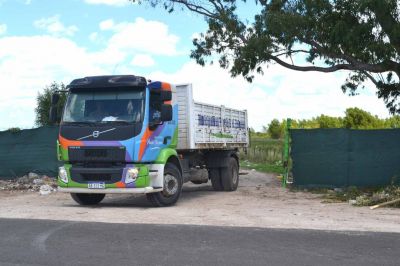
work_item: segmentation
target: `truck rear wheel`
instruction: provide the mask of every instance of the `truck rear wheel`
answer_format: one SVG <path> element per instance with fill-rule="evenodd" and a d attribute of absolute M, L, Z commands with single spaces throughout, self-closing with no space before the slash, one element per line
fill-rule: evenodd
<path fill-rule="evenodd" d="M 224 189 L 222 185 L 220 172 L 220 168 L 211 168 L 209 171 L 209 173 L 211 181 L 212 186 L 215 191 L 223 191 Z"/>
<path fill-rule="evenodd" d="M 228 166 L 220 169 L 222 187 L 223 185 L 223 190 L 228 191 L 234 191 L 237 189 L 239 181 L 239 169 L 238 164 L 235 158 L 231 157 L 228 160 Z"/>
<path fill-rule="evenodd" d="M 164 170 L 164 187 L 163 191 L 154 193 L 150 193 L 146 194 L 147 199 L 150 201 L 153 206 L 158 207 L 163 207 L 170 206 L 176 203 L 180 196 L 182 188 L 183 183 L 181 174 L 179 170 L 175 165 L 171 163 L 166 163 Z"/>
<path fill-rule="evenodd" d="M 83 205 L 95 205 L 99 203 L 104 199 L 105 195 L 106 194 L 95 194 L 77 193 L 71 193 L 71 196 L 78 204 Z"/>

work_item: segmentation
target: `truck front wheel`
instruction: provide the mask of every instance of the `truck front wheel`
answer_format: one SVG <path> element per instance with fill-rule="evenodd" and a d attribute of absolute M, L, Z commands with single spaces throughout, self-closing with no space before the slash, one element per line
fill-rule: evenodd
<path fill-rule="evenodd" d="M 170 206 L 176 203 L 180 196 L 182 188 L 183 183 L 181 174 L 177 166 L 171 163 L 166 163 L 164 170 L 164 186 L 163 191 L 154 193 L 150 193 L 146 194 L 147 199 L 150 201 L 153 206 L 158 207 L 163 207 Z"/>
<path fill-rule="evenodd" d="M 99 203 L 104 199 L 105 195 L 106 194 L 94 194 L 76 193 L 71 193 L 71 196 L 78 204 L 83 205 L 95 205 Z"/>

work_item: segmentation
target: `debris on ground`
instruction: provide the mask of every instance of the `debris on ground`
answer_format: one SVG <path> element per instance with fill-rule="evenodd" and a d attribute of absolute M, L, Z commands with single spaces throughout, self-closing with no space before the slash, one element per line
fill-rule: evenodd
<path fill-rule="evenodd" d="M 54 191 L 56 191 L 57 185 L 56 179 L 54 177 L 50 177 L 45 175 L 39 175 L 35 173 L 28 173 L 30 174 L 10 180 L 0 180 L 0 190 L 11 191 L 23 191 L 40 192 L 41 195 L 46 195 Z"/>
<path fill-rule="evenodd" d="M 40 195 L 47 195 L 51 193 L 56 190 L 56 189 L 52 187 L 49 185 L 41 185 L 39 191 Z"/>
<path fill-rule="evenodd" d="M 322 194 L 323 203 L 328 203 L 347 202 L 351 205 L 356 206 L 370 206 L 380 204 L 398 199 L 400 198 L 400 186 L 391 185 L 386 187 L 380 188 L 360 188 L 352 187 L 336 189 L 319 189 L 311 190 L 312 193 Z M 396 201 L 389 207 L 400 207 L 400 201 Z M 384 204 L 384 207 L 390 204 Z"/>
<path fill-rule="evenodd" d="M 400 198 L 386 202 L 375 205 L 370 207 L 371 210 L 382 207 L 394 204 L 400 202 Z"/>

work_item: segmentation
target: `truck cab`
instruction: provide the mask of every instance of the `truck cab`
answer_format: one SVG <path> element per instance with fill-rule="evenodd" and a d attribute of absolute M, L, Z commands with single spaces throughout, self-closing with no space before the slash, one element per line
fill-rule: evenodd
<path fill-rule="evenodd" d="M 177 202 L 184 182 L 204 183 L 211 179 L 214 188 L 213 174 L 219 178 L 219 190 L 235 190 L 238 182 L 238 160 L 237 149 L 227 146 L 220 148 L 207 147 L 200 149 L 179 149 L 178 145 L 179 123 L 182 123 L 178 116 L 190 116 L 181 112 L 175 86 L 165 82 L 147 82 L 144 77 L 129 75 L 87 77 L 73 80 L 67 87 L 67 99 L 62 116 L 57 144 L 58 159 L 63 162 L 63 166 L 59 167 L 58 182 L 58 191 L 69 193 L 75 201 L 82 205 L 97 204 L 109 193 L 144 193 L 154 206 L 168 206 Z M 220 169 L 229 167 L 230 188 L 224 189 Z M 57 96 L 53 94 L 50 114 L 51 120 L 55 120 L 56 112 Z M 203 177 L 199 178 L 199 172 L 203 172 Z M 232 158 L 231 162 L 225 162 L 228 158 Z"/>

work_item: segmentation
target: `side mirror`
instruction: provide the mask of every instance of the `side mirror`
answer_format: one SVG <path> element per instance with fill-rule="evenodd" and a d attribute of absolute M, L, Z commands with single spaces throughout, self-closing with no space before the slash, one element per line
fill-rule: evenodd
<path fill-rule="evenodd" d="M 53 93 L 51 97 L 51 105 L 53 106 L 58 104 L 60 97 L 61 96 L 57 93 Z"/>
<path fill-rule="evenodd" d="M 58 119 L 57 105 L 59 101 L 60 97 L 61 96 L 57 93 L 53 93 L 51 96 L 51 106 L 49 112 L 49 121 L 50 123 L 54 124 L 58 121 L 57 117 Z"/>
<path fill-rule="evenodd" d="M 171 121 L 173 116 L 173 114 L 172 105 L 166 104 L 162 104 L 161 109 L 161 121 Z"/>
<path fill-rule="evenodd" d="M 49 122 L 53 124 L 55 124 L 57 121 L 57 106 L 52 106 L 50 107 L 49 116 Z"/>
<path fill-rule="evenodd" d="M 166 91 L 162 90 L 160 93 L 160 97 L 162 102 L 167 101 L 173 100 L 172 99 L 172 92 L 170 91 Z"/>

